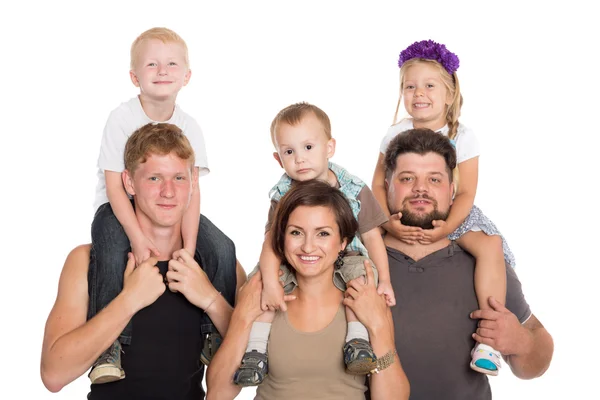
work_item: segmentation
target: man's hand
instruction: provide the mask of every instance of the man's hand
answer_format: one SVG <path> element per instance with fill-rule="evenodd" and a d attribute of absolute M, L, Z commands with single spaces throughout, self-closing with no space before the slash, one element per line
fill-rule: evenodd
<path fill-rule="evenodd" d="M 166 288 L 161 273 L 156 265 L 157 259 L 153 257 L 149 258 L 136 267 L 135 264 L 135 259 L 132 253 L 128 253 L 128 260 L 124 275 L 124 283 L 122 292 L 126 295 L 132 305 L 134 313 L 155 302 L 157 298 L 161 296 Z"/>
<path fill-rule="evenodd" d="M 423 238 L 419 240 L 419 243 L 425 245 L 429 244 L 434 243 L 448 236 L 449 232 L 447 232 L 447 225 L 446 221 L 440 220 L 434 220 L 432 223 L 434 227 L 433 229 L 426 229 L 422 231 L 423 235 Z"/>
<path fill-rule="evenodd" d="M 506 356 L 515 354 L 520 355 L 527 353 L 533 339 L 530 332 L 520 324 L 516 316 L 512 313 L 499 302 L 490 296 L 488 303 L 492 309 L 482 310 L 477 310 L 471 313 L 470 317 L 473 319 L 480 319 L 476 333 L 473 334 L 473 338 L 478 342 L 488 345 L 499 351 L 502 355 Z"/>
<path fill-rule="evenodd" d="M 139 266 L 143 262 L 153 255 L 156 257 L 160 257 L 160 254 L 157 248 L 149 238 L 142 234 L 138 237 L 131 239 L 131 246 L 133 254 L 135 257 L 135 263 Z"/>
<path fill-rule="evenodd" d="M 166 276 L 169 289 L 173 292 L 179 292 L 183 294 L 189 302 L 206 311 L 219 294 L 212 284 L 209 280 L 206 274 L 190 254 L 187 250 L 181 249 L 173 253 L 173 259 L 169 260 L 168 270 Z"/>
<path fill-rule="evenodd" d="M 396 304 L 395 295 L 390 281 L 382 281 L 380 280 L 378 285 L 377 288 L 377 293 L 381 295 L 382 294 L 384 295 L 386 300 L 386 304 L 390 307 L 395 306 Z"/>
<path fill-rule="evenodd" d="M 418 241 L 423 239 L 423 229 L 419 227 L 415 227 L 407 226 L 403 225 L 400 221 L 402 214 L 398 213 L 396 214 L 391 214 L 389 218 L 388 222 L 382 225 L 385 230 L 394 237 L 408 244 L 416 244 Z"/>

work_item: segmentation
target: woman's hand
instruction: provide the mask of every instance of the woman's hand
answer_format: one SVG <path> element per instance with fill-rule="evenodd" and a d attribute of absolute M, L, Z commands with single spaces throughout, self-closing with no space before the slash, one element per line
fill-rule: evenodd
<path fill-rule="evenodd" d="M 351 308 L 361 323 L 365 325 L 369 331 L 373 331 L 387 324 L 387 317 L 388 307 L 384 295 L 377 294 L 373 271 L 369 261 L 365 259 L 364 263 L 366 271 L 366 282 L 362 285 L 360 277 L 348 282 L 343 304 Z"/>

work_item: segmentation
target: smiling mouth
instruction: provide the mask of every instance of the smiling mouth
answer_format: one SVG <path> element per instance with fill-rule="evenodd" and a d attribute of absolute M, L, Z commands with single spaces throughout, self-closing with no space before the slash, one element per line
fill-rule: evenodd
<path fill-rule="evenodd" d="M 429 105 L 429 103 L 417 103 L 413 104 L 413 107 L 418 109 L 421 108 L 427 108 Z"/>
<path fill-rule="evenodd" d="M 320 259 L 320 257 L 316 256 L 304 256 L 300 255 L 299 258 L 304 261 L 316 261 Z"/>

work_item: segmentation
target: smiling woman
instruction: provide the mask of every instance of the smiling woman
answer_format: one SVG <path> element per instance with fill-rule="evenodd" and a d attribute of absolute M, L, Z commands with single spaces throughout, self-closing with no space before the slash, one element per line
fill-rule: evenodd
<path fill-rule="evenodd" d="M 409 384 L 396 353 L 390 314 L 383 296 L 377 294 L 372 269 L 368 267 L 366 285 L 351 280 L 345 295 L 336 288 L 333 281 L 334 265 L 339 253 L 356 233 L 357 224 L 349 204 L 342 193 L 325 182 L 311 181 L 297 182 L 279 203 L 272 228 L 273 248 L 295 272 L 298 285 L 292 293 L 286 312 L 278 312 L 273 322 L 269 344 L 269 372 L 262 385 L 258 387 L 256 399 L 273 399 L 277 398 L 302 399 L 314 397 L 333 399 L 364 399 L 366 377 L 348 374 L 338 352 L 345 342 L 346 320 L 343 305 L 349 306 L 369 331 L 373 348 L 378 357 L 377 373 L 370 376 L 371 398 L 376 399 L 408 399 Z M 258 272 L 249 281 L 240 294 L 227 334 L 207 373 L 208 399 L 233 399 L 242 388 L 233 384 L 233 377 L 246 346 L 251 324 L 262 312 L 259 305 L 261 278 Z"/>

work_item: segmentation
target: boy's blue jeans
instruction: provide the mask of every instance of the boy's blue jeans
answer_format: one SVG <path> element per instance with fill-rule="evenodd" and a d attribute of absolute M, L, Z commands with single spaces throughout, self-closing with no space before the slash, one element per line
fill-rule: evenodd
<path fill-rule="evenodd" d="M 130 242 L 123 228 L 115 216 L 109 203 L 105 203 L 98 208 L 92 223 L 92 243 L 88 275 L 88 290 L 89 294 L 88 319 L 94 316 L 114 299 L 121 291 L 123 287 L 123 276 L 127 260 L 127 253 L 131 251 Z M 205 216 L 201 214 L 195 255 L 195 259 L 203 269 L 214 286 L 233 307 L 235 298 L 236 286 L 236 256 L 234 243 Z M 118 338 L 121 343 L 127 345 L 131 344 L 133 327 L 131 320 Z M 207 314 L 203 314 L 202 333 L 217 332 Z"/>

